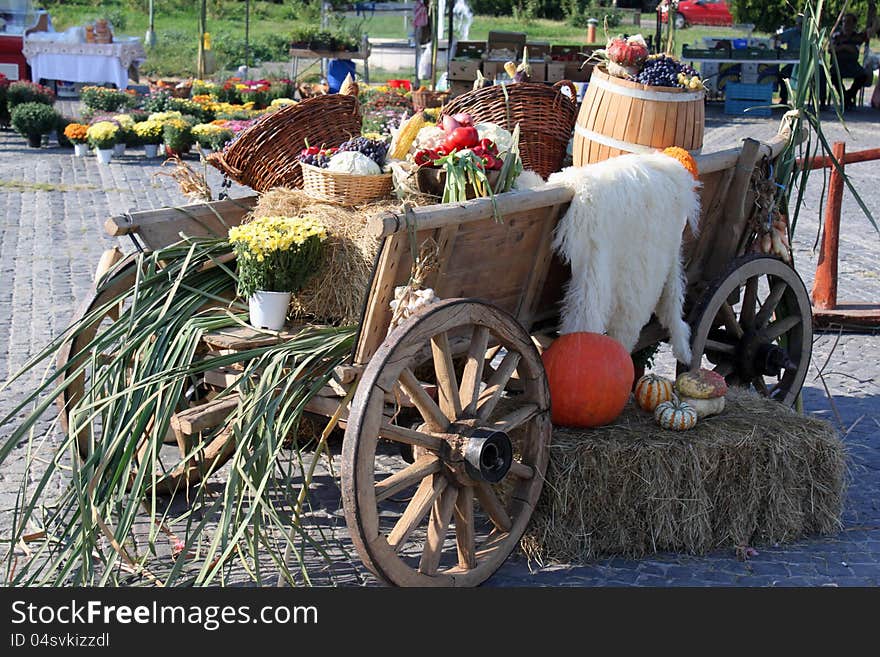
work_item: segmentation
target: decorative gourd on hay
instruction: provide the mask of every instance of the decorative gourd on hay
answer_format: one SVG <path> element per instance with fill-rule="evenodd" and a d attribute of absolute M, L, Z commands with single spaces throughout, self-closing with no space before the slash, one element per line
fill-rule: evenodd
<path fill-rule="evenodd" d="M 635 400 L 639 407 L 646 411 L 653 412 L 660 403 L 673 399 L 673 382 L 661 376 L 649 373 L 641 377 L 637 382 L 634 393 Z"/>
<path fill-rule="evenodd" d="M 620 415 L 629 397 L 634 374 L 631 356 L 618 341 L 598 333 L 577 332 L 561 335 L 542 355 L 551 394 L 551 414 L 553 423 L 573 427 L 594 427 L 610 423 Z"/>
<path fill-rule="evenodd" d="M 676 380 L 675 388 L 680 400 L 695 410 L 699 419 L 720 413 L 725 408 L 725 398 L 728 388 L 724 377 L 713 371 L 704 369 L 693 372 L 683 372 Z"/>
<path fill-rule="evenodd" d="M 677 431 L 685 431 L 693 428 L 696 424 L 698 419 L 696 410 L 688 404 L 677 398 L 673 398 L 672 400 L 661 403 L 656 408 L 654 414 L 656 420 L 662 428 Z"/>

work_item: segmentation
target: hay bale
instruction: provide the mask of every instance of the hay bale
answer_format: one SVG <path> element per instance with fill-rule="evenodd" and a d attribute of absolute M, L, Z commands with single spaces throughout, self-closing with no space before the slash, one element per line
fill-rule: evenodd
<path fill-rule="evenodd" d="M 737 388 L 728 393 L 727 408 L 721 415 L 702 420 L 693 431 L 678 433 L 663 430 L 644 412 L 631 403 L 613 425 L 590 430 L 555 428 L 545 486 L 521 547 L 527 556 L 539 562 L 581 562 L 610 554 L 636 558 L 655 552 L 668 551 L 703 554 L 713 549 L 790 541 L 807 534 L 828 534 L 839 530 L 845 479 L 845 448 L 834 428 L 825 421 L 796 414 L 775 403 Z"/>

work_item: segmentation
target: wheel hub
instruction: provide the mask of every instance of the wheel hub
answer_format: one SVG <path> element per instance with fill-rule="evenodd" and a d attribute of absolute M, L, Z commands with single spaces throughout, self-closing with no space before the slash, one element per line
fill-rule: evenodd
<path fill-rule="evenodd" d="M 505 432 L 486 427 L 474 426 L 466 420 L 449 426 L 448 432 L 434 435 L 443 439 L 443 446 L 439 456 L 455 480 L 461 485 L 472 485 L 476 482 L 496 483 L 502 480 L 510 469 L 513 459 L 513 447 L 509 435 Z M 424 432 L 427 428 L 423 424 L 419 430 Z"/>
<path fill-rule="evenodd" d="M 761 375 L 780 377 L 783 370 L 797 367 L 791 360 L 786 349 L 770 341 L 760 333 L 748 330 L 742 337 L 737 345 L 736 370 L 738 376 L 747 381 Z"/>
<path fill-rule="evenodd" d="M 474 480 L 481 480 L 491 483 L 496 483 L 505 477 L 511 466 L 513 454 L 512 444 L 508 435 L 504 432 L 486 428 L 476 428 L 468 439 L 465 448 L 465 470 Z"/>

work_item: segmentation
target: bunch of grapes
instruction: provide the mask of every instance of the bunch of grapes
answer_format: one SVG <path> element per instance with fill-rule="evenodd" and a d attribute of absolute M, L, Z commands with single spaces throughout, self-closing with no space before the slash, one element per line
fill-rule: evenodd
<path fill-rule="evenodd" d="M 354 151 L 359 152 L 371 158 L 380 167 L 384 166 L 387 150 L 387 144 L 381 140 L 371 139 L 361 136 L 349 140 L 340 145 L 338 151 Z"/>
<path fill-rule="evenodd" d="M 298 159 L 303 163 L 320 168 L 327 168 L 331 157 L 340 149 L 334 148 L 324 148 L 310 147 L 312 148 L 303 149 Z"/>
<path fill-rule="evenodd" d="M 638 74 L 631 79 L 644 85 L 671 87 L 686 87 L 681 81 L 685 78 L 689 80 L 699 74 L 691 67 L 682 63 L 675 59 L 664 54 L 649 57 Z"/>

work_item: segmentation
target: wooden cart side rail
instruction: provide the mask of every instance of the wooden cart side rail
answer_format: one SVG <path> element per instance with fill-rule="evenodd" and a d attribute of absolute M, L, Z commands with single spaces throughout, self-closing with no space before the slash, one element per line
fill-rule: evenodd
<path fill-rule="evenodd" d="M 498 195 L 493 199 L 480 198 L 461 203 L 411 208 L 403 213 L 382 213 L 371 218 L 368 223 L 368 232 L 377 239 L 410 229 L 427 230 L 484 220 L 493 216 L 496 208 L 502 217 L 509 213 L 529 211 L 567 203 L 571 200 L 572 192 L 561 184 L 551 184 L 537 190 L 517 190 Z M 743 146 L 736 147 L 695 157 L 700 173 L 707 175 L 735 167 L 740 159 Z M 758 156 L 765 156 L 772 160 L 780 154 L 788 142 L 790 132 L 785 128 L 767 142 L 760 143 Z"/>
<path fill-rule="evenodd" d="M 202 236 L 225 236 L 228 227 L 240 224 L 257 203 L 258 196 L 254 195 L 240 198 L 136 212 L 126 215 L 112 216 L 105 221 L 104 228 L 109 236 L 118 236 L 136 234 L 146 246 L 153 249 L 165 247 L 180 240 L 180 233 Z"/>

